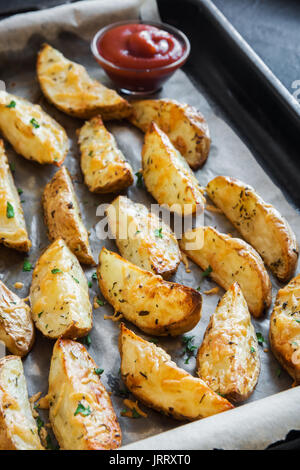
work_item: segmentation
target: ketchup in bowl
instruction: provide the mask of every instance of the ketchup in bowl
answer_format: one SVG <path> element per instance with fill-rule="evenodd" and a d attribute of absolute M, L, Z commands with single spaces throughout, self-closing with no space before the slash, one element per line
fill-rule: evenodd
<path fill-rule="evenodd" d="M 159 89 L 164 81 L 168 79 L 179 67 L 183 65 L 189 55 L 190 45 L 185 35 L 177 29 L 162 23 L 155 23 L 147 24 L 127 21 L 127 22 L 116 23 L 104 28 L 97 33 L 92 42 L 92 51 L 96 59 L 102 66 L 109 76 L 123 92 L 139 94 L 151 93 Z"/>

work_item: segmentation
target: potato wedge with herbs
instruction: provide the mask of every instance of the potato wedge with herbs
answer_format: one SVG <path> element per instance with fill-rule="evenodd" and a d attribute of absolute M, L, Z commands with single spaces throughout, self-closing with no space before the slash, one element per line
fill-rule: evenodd
<path fill-rule="evenodd" d="M 31 407 L 29 402 L 27 388 L 21 359 L 16 356 L 6 356 L 0 360 L 0 450 L 42 450 L 44 449 L 41 443 L 39 436 L 36 422 L 32 415 Z"/>
<path fill-rule="evenodd" d="M 253 392 L 258 380 L 260 369 L 260 362 L 256 335 L 245 299 L 239 286 L 236 281 L 224 295 L 218 304 L 214 314 L 212 315 L 204 336 L 203 342 L 197 353 L 197 371 L 200 378 L 214 391 L 226 397 L 229 401 L 238 402 L 246 400 Z"/>
<path fill-rule="evenodd" d="M 30 291 L 30 301 L 32 309 L 32 317 L 37 328 L 46 336 L 50 338 L 57 338 L 62 337 L 75 339 L 86 335 L 92 329 L 92 307 L 89 298 L 88 285 L 83 271 L 76 257 L 70 250 L 63 239 L 56 239 L 44 252 L 40 257 L 33 272 L 33 276 Z"/>
<path fill-rule="evenodd" d="M 18 192 L 13 179 L 5 152 L 3 141 L 0 138 L 0 242 L 6 246 L 24 252 L 28 252 L 31 246 L 31 242 L 28 237 L 23 211 Z"/>
<path fill-rule="evenodd" d="M 271 300 L 271 283 L 269 277 L 262 260 L 255 250 L 249 245 L 241 239 L 235 238 L 219 232 L 213 228 L 208 226 L 206 227 L 199 227 L 185 233 L 180 243 L 180 247 L 186 254 L 190 258 L 204 270 L 211 269 L 210 277 L 218 284 L 226 290 L 230 288 L 231 284 L 236 280 L 239 284 L 247 303 L 250 311 L 254 317 L 260 317 L 266 309 L 270 306 Z"/>
<path fill-rule="evenodd" d="M 198 210 L 203 212 L 205 200 L 198 182 L 185 160 L 173 145 L 167 135 L 152 121 L 145 136 L 142 154 L 143 177 L 147 189 L 157 201 L 161 205 L 167 205 L 170 211 L 185 215 L 193 214 Z"/>
<path fill-rule="evenodd" d="M 121 358 L 121 375 L 125 385 L 140 401 L 156 410 L 180 420 L 195 420 L 213 415 L 234 408 L 231 404 L 224 398 L 212 391 L 204 381 L 194 377 L 184 370 L 178 367 L 164 350 L 136 335 L 122 324 L 119 340 L 119 347 Z"/>
<path fill-rule="evenodd" d="M 169 99 L 162 99 L 158 100 L 146 100 L 136 101 L 132 103 L 133 111 L 129 119 L 136 126 L 145 133 L 153 120 L 168 136 L 172 143 L 185 159 L 191 168 L 196 169 L 200 168 L 205 162 L 208 156 L 211 141 L 208 126 L 203 116 L 193 107 L 186 104 L 182 104 L 177 101 Z"/>
<path fill-rule="evenodd" d="M 88 119 L 96 115 L 100 114 L 104 120 L 115 119 L 122 119 L 126 117 L 130 114 L 131 110 L 130 104 L 113 90 L 106 87 L 96 80 L 92 79 L 88 74 L 86 68 L 79 64 L 69 60 L 59 51 L 45 43 L 38 54 L 37 67 L 37 76 L 42 90 L 46 98 L 60 110 L 72 116 L 84 119 Z"/>
<path fill-rule="evenodd" d="M 266 264 L 280 281 L 288 281 L 294 273 L 298 259 L 298 248 L 296 238 L 288 223 L 272 205 L 265 203 L 252 187 L 234 178 L 223 176 L 219 176 L 210 181 L 207 187 L 207 193 L 212 200 L 222 211 L 244 238 L 249 243 L 256 249 L 263 259 Z"/>
<path fill-rule="evenodd" d="M 284 287 L 278 291 L 272 314 L 271 313 L 269 335 L 271 348 L 274 355 L 284 368 L 295 381 L 298 385 L 300 382 L 300 274 L 295 277 Z"/>
<path fill-rule="evenodd" d="M 24 99 L 8 93 L 4 91 L 0 91 L 0 131 L 5 138 L 10 142 L 15 151 L 27 159 L 35 161 L 41 164 L 53 164 L 60 166 L 66 157 L 69 149 L 69 143 L 67 135 L 63 127 L 44 111 L 39 105 L 33 104 Z"/>
<path fill-rule="evenodd" d="M 110 230 L 123 257 L 140 267 L 144 269 L 160 275 L 165 279 L 167 279 L 176 272 L 181 260 L 181 255 L 176 237 L 169 227 L 153 213 L 149 212 L 147 208 L 142 204 L 136 203 L 123 196 L 119 196 L 111 203 L 106 212 Z"/>
<path fill-rule="evenodd" d="M 2 341 L 10 352 L 15 355 L 22 356 L 26 355 L 32 347 L 35 335 L 34 326 L 31 316 L 30 307 L 20 298 L 6 287 L 4 283 L 0 280 L 0 341 Z"/>
<path fill-rule="evenodd" d="M 78 202 L 74 189 L 70 175 L 67 169 L 63 166 L 54 176 L 50 182 L 45 187 L 42 200 L 43 205 L 45 222 L 48 228 L 49 239 L 53 241 L 59 237 L 63 238 L 70 249 L 77 257 L 80 262 L 91 265 L 95 264 L 89 244 L 88 233 L 84 225 L 82 220 Z"/>
<path fill-rule="evenodd" d="M 100 380 L 101 371 L 83 345 L 72 340 L 58 339 L 54 346 L 49 375 L 49 389 L 47 397 L 50 407 L 49 416 L 53 431 L 62 450 L 109 450 L 118 448 L 121 443 L 121 430 L 108 393 Z"/>
<path fill-rule="evenodd" d="M 126 160 L 122 152 L 118 148 L 114 136 L 106 129 L 100 116 L 97 116 L 86 122 L 78 133 L 81 156 L 81 168 L 84 176 L 84 180 L 90 191 L 96 193 L 107 193 L 121 191 L 129 186 L 133 183 L 133 172 L 131 166 Z"/>
<path fill-rule="evenodd" d="M 99 286 L 103 295 L 116 311 L 121 313 L 125 318 L 133 323 L 146 333 L 159 336 L 169 335 L 173 336 L 185 333 L 195 327 L 201 318 L 202 299 L 201 294 L 192 288 L 175 283 L 165 281 L 159 276 L 142 269 L 121 257 L 117 254 L 102 248 L 99 258 L 98 275 Z"/>

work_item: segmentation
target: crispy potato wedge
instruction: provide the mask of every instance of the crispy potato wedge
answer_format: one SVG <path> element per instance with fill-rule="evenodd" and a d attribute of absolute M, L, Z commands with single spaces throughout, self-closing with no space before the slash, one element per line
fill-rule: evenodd
<path fill-rule="evenodd" d="M 6 287 L 4 283 L 0 280 L 0 341 L 2 341 L 10 352 L 15 355 L 22 356 L 26 355 L 32 347 L 35 335 L 34 326 L 31 316 L 30 307 L 20 298 Z"/>
<path fill-rule="evenodd" d="M 212 269 L 210 276 L 214 281 L 226 290 L 230 288 L 231 284 L 235 281 L 238 281 L 248 305 L 250 311 L 254 317 L 259 317 L 263 314 L 264 310 L 270 306 L 271 300 L 271 283 L 269 277 L 262 260 L 255 250 L 245 242 L 237 238 L 233 238 L 217 231 L 210 226 L 197 228 L 185 233 L 180 243 L 181 249 L 197 264 L 205 271 L 210 266 Z"/>
<path fill-rule="evenodd" d="M 108 393 L 103 385 L 97 372 L 97 366 L 83 345 L 72 340 L 58 339 L 55 344 L 50 366 L 48 399 L 50 406 L 49 416 L 53 431 L 62 450 L 109 450 L 118 448 L 121 443 L 121 430 Z"/>
<path fill-rule="evenodd" d="M 67 135 L 63 127 L 44 111 L 39 105 L 33 104 L 24 99 L 8 93 L 4 91 L 0 91 L 0 130 L 3 135 L 11 144 L 14 147 L 15 151 L 27 159 L 35 161 L 41 164 L 53 164 L 60 166 L 63 162 L 69 150 L 69 143 Z"/>
<path fill-rule="evenodd" d="M 194 214 L 198 209 L 201 213 L 204 209 L 205 200 L 198 182 L 185 160 L 173 145 L 167 135 L 152 121 L 145 135 L 144 143 L 142 153 L 143 177 L 147 189 L 157 201 L 161 205 L 166 204 L 170 211 L 185 215 Z"/>
<path fill-rule="evenodd" d="M 133 183 L 133 172 L 131 166 L 126 160 L 122 152 L 118 148 L 114 136 L 107 131 L 100 116 L 97 116 L 86 122 L 78 133 L 81 156 L 81 168 L 84 176 L 84 180 L 90 191 L 96 193 L 107 193 L 121 191 L 129 186 Z"/>
<path fill-rule="evenodd" d="M 48 44 L 44 44 L 41 49 L 38 55 L 37 66 L 37 76 L 42 90 L 46 98 L 59 109 L 69 115 L 84 119 L 88 119 L 96 115 L 100 114 L 104 120 L 113 119 L 122 119 L 128 116 L 131 111 L 131 107 L 127 101 L 117 94 L 117 92 L 106 87 L 89 76 L 85 67 L 69 60 L 60 52 L 52 47 Z"/>
<path fill-rule="evenodd" d="M 37 328 L 46 336 L 50 338 L 57 338 L 62 337 L 75 339 L 86 335 L 92 329 L 92 307 L 89 299 L 88 284 L 82 269 L 76 257 L 70 250 L 63 239 L 56 239 L 44 252 L 40 257 L 33 272 L 33 278 L 30 290 L 30 299 L 32 310 L 32 317 Z"/>
<path fill-rule="evenodd" d="M 0 450 L 43 450 L 39 436 L 37 426 L 35 420 L 32 415 L 31 407 L 29 402 L 27 388 L 21 359 L 16 356 L 6 356 L 0 360 Z"/>
<path fill-rule="evenodd" d="M 129 198 L 122 196 L 118 196 L 108 207 L 106 212 L 111 233 L 116 239 L 116 243 L 122 256 L 133 263 L 142 268 L 160 275 L 165 279 L 167 279 L 176 272 L 181 260 L 181 255 L 176 237 L 169 227 L 153 213 L 149 212 L 147 208 L 141 204 L 132 202 Z"/>
<path fill-rule="evenodd" d="M 48 228 L 49 239 L 53 241 L 59 237 L 63 238 L 70 249 L 77 257 L 80 262 L 91 265 L 95 264 L 89 244 L 88 233 L 83 223 L 77 198 L 74 189 L 70 175 L 67 169 L 63 166 L 54 176 L 44 189 L 42 201 L 43 205 L 45 222 Z"/>
<path fill-rule="evenodd" d="M 293 379 L 299 384 L 300 382 L 300 273 L 284 287 L 278 291 L 272 314 L 271 313 L 269 335 L 271 348 L 274 355 L 280 363 Z"/>
<path fill-rule="evenodd" d="M 148 406 L 180 420 L 195 420 L 213 415 L 234 408 L 227 400 L 214 392 L 200 379 L 192 376 L 184 370 L 178 367 L 164 350 L 136 335 L 122 324 L 119 340 L 119 347 L 121 358 L 121 374 L 125 385 L 139 400 Z"/>
<path fill-rule="evenodd" d="M 201 316 L 202 300 L 201 294 L 192 288 L 175 283 L 164 281 L 161 277 L 143 269 L 122 258 L 117 254 L 102 248 L 99 258 L 99 265 L 97 271 L 99 286 L 103 295 L 116 311 L 121 312 L 124 317 L 133 323 L 146 333 L 159 336 L 169 335 L 174 336 L 190 331 L 199 321 Z"/>
<path fill-rule="evenodd" d="M 161 99 L 159 100 L 144 100 L 132 102 L 133 111 L 129 119 L 136 126 L 144 132 L 146 132 L 151 122 L 154 121 L 162 131 L 166 133 L 173 144 L 185 159 L 191 168 L 196 169 L 200 168 L 205 162 L 208 156 L 211 142 L 208 126 L 203 116 L 193 107 L 186 104 L 182 104 L 177 101 L 169 99 Z"/>
<path fill-rule="evenodd" d="M 298 248 L 295 235 L 286 221 L 273 206 L 264 202 L 257 194 L 253 188 L 234 178 L 223 176 L 219 176 L 210 181 L 207 187 L 207 193 L 212 200 L 222 211 L 244 238 L 249 243 L 256 249 L 263 259 L 266 264 L 280 281 L 288 281 L 294 273 L 298 259 Z"/>
<path fill-rule="evenodd" d="M 0 242 L 6 246 L 24 252 L 28 252 L 31 246 L 31 242 L 28 237 L 23 211 L 20 200 L 19 195 L 12 176 L 5 151 L 3 142 L 0 138 Z"/>
<path fill-rule="evenodd" d="M 202 344 L 198 351 L 197 358 L 198 375 L 212 390 L 226 397 L 229 401 L 238 402 L 246 400 L 253 392 L 258 380 L 260 369 L 260 362 L 256 335 L 245 298 L 237 282 L 235 282 L 224 295 L 218 304 L 215 313 L 211 316 L 209 324 L 206 330 Z"/>

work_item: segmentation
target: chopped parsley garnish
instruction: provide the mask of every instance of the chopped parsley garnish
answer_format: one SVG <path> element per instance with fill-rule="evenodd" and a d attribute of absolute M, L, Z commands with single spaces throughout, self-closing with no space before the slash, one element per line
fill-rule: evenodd
<path fill-rule="evenodd" d="M 300 320 L 295 319 L 296 322 L 299 323 L 300 323 Z"/>
<path fill-rule="evenodd" d="M 252 354 L 256 352 L 254 351 L 256 351 L 254 347 L 251 347 L 250 352 Z"/>
<path fill-rule="evenodd" d="M 37 128 L 41 127 L 40 126 L 36 119 L 34 118 L 33 117 L 30 121 L 30 123 L 33 127 L 37 129 Z"/>
<path fill-rule="evenodd" d="M 209 265 L 207 269 L 202 273 L 202 278 L 208 277 L 213 270 L 211 266 Z"/>
<path fill-rule="evenodd" d="M 256 332 L 257 340 L 259 345 L 262 346 L 263 346 L 266 341 L 265 340 L 264 335 L 263 337 L 262 333 L 258 332 Z"/>
<path fill-rule="evenodd" d="M 38 431 L 39 433 L 42 428 L 43 426 L 44 428 L 44 421 L 39 417 L 41 416 L 37 416 L 36 421 L 38 429 Z"/>
<path fill-rule="evenodd" d="M 21 195 L 23 194 L 23 190 L 20 188 L 18 188 L 18 194 Z"/>
<path fill-rule="evenodd" d="M 92 283 L 90 280 L 88 283 L 88 287 L 91 288 L 92 288 Z"/>
<path fill-rule="evenodd" d="M 136 419 L 141 418 L 141 416 L 134 407 L 132 410 L 132 417 Z"/>
<path fill-rule="evenodd" d="M 139 171 L 135 173 L 136 178 L 137 176 L 137 181 L 136 183 L 137 187 L 142 188 L 143 186 L 143 175 L 141 171 Z"/>
<path fill-rule="evenodd" d="M 8 219 L 13 218 L 14 218 L 15 215 L 14 208 L 10 202 L 7 202 L 6 215 Z"/>
<path fill-rule="evenodd" d="M 54 274 L 62 273 L 62 272 L 59 268 L 55 268 L 51 270 L 51 273 Z"/>
<path fill-rule="evenodd" d="M 92 279 L 95 280 L 97 280 L 97 274 L 95 271 L 92 275 Z"/>
<path fill-rule="evenodd" d="M 72 275 L 73 280 L 77 283 L 79 284 L 80 283 L 79 280 Z"/>
<path fill-rule="evenodd" d="M 92 341 L 91 340 L 90 336 L 88 335 L 82 338 L 82 343 L 88 347 L 90 346 Z"/>
<path fill-rule="evenodd" d="M 98 304 L 98 305 L 103 306 L 105 305 L 105 302 L 102 300 L 97 298 L 96 301 Z"/>
<path fill-rule="evenodd" d="M 191 357 L 194 357 L 197 347 L 193 345 L 194 339 L 196 337 L 192 336 L 183 336 L 182 338 L 182 342 L 184 345 L 185 346 L 184 351 L 184 356 L 187 356 L 185 362 L 185 364 L 188 364 Z"/>
<path fill-rule="evenodd" d="M 16 103 L 13 99 L 7 106 L 6 104 L 6 108 L 15 108 L 16 107 Z"/>
<path fill-rule="evenodd" d="M 88 156 L 92 157 L 93 155 L 93 151 L 91 150 L 88 155 Z"/>
<path fill-rule="evenodd" d="M 91 410 L 89 404 L 86 408 L 81 402 L 79 402 L 76 410 L 74 414 L 75 417 L 78 414 L 80 414 L 84 416 L 89 416 L 91 414 Z"/>
<path fill-rule="evenodd" d="M 163 237 L 162 232 L 162 228 L 158 228 L 160 229 L 155 229 L 154 233 L 155 235 L 155 237 L 160 238 L 162 239 Z"/>
<path fill-rule="evenodd" d="M 276 371 L 277 378 L 278 377 L 280 377 L 281 373 L 282 372 L 280 368 L 279 367 Z"/>
<path fill-rule="evenodd" d="M 32 264 L 27 260 L 25 260 L 23 264 L 23 272 L 28 272 L 32 270 L 33 268 Z"/>
<path fill-rule="evenodd" d="M 14 173 L 15 171 L 15 164 L 12 162 L 9 164 L 11 172 Z"/>
<path fill-rule="evenodd" d="M 44 312 L 45 311 L 40 311 L 42 312 L 38 313 L 38 317 L 40 318 L 41 316 Z"/>
<path fill-rule="evenodd" d="M 96 374 L 100 376 L 104 371 L 104 369 L 99 368 L 95 368 L 94 371 Z"/>

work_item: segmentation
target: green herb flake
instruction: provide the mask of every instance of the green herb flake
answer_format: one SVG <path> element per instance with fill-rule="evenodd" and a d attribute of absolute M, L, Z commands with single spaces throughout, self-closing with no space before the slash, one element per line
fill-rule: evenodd
<path fill-rule="evenodd" d="M 184 345 L 184 356 L 187 356 L 185 362 L 185 364 L 189 364 L 189 361 L 191 357 L 194 357 L 197 347 L 193 345 L 194 339 L 196 337 L 192 336 L 183 336 L 182 338 L 182 342 Z"/>
<path fill-rule="evenodd" d="M 88 155 L 88 156 L 92 157 L 93 155 L 93 151 L 91 150 Z"/>
<path fill-rule="evenodd" d="M 42 312 L 38 313 L 38 317 L 40 318 L 41 316 L 44 312 L 45 311 L 40 311 Z"/>
<path fill-rule="evenodd" d="M 21 195 L 23 194 L 23 190 L 20 188 L 18 188 L 18 194 Z"/>
<path fill-rule="evenodd" d="M 137 176 L 137 181 L 136 183 L 137 187 L 142 188 L 143 186 L 143 175 L 141 171 L 139 171 L 135 173 L 136 178 Z"/>
<path fill-rule="evenodd" d="M 101 376 L 104 371 L 104 369 L 99 368 L 95 368 L 94 370 L 95 374 L 96 374 L 100 376 Z"/>
<path fill-rule="evenodd" d="M 9 162 L 9 166 L 12 173 L 15 173 L 15 165 L 12 161 L 10 164 Z"/>
<path fill-rule="evenodd" d="M 13 99 L 7 106 L 6 104 L 6 108 L 11 108 L 9 109 L 14 108 L 16 107 L 16 103 Z"/>
<path fill-rule="evenodd" d="M 32 264 L 27 260 L 25 260 L 23 264 L 23 272 L 30 272 L 33 268 Z"/>
<path fill-rule="evenodd" d="M 81 414 L 83 416 L 89 416 L 91 414 L 91 410 L 89 404 L 86 408 L 81 402 L 79 402 L 76 410 L 74 414 L 74 416 Z"/>
<path fill-rule="evenodd" d="M 42 428 L 43 426 L 44 428 L 44 421 L 39 417 L 41 416 L 37 416 L 36 421 L 38 429 L 38 431 L 39 433 Z"/>
<path fill-rule="evenodd" d="M 154 233 L 155 235 L 155 237 L 160 238 L 162 239 L 163 237 L 162 232 L 162 228 L 158 228 L 160 229 L 155 229 Z"/>
<path fill-rule="evenodd" d="M 14 218 L 15 215 L 14 208 L 10 202 L 7 202 L 6 213 L 7 218 L 9 219 Z"/>
<path fill-rule="evenodd" d="M 33 117 L 30 121 L 30 123 L 33 127 L 37 129 L 37 128 L 41 127 L 40 126 L 36 119 L 34 118 Z"/>
<path fill-rule="evenodd" d="M 132 410 L 132 417 L 135 419 L 141 418 L 142 417 L 137 411 L 134 407 Z"/>
<path fill-rule="evenodd" d="M 97 274 L 95 271 L 92 275 L 92 279 L 95 280 L 97 280 Z"/>
<path fill-rule="evenodd" d="M 251 347 L 250 352 L 252 354 L 254 354 L 256 351 L 254 347 Z"/>
<path fill-rule="evenodd" d="M 88 283 L 88 287 L 91 288 L 92 288 L 92 281 L 89 281 Z"/>
<path fill-rule="evenodd" d="M 209 265 L 207 269 L 202 273 L 202 278 L 208 277 L 211 273 L 213 270 L 211 266 Z"/>
<path fill-rule="evenodd" d="M 277 378 L 278 377 L 282 376 L 281 375 L 281 371 L 282 372 L 280 368 L 279 367 L 276 371 Z"/>
<path fill-rule="evenodd" d="M 263 337 L 262 333 L 258 332 L 256 332 L 256 335 L 258 343 L 261 346 L 263 346 L 266 341 L 265 340 L 264 335 Z"/>
<path fill-rule="evenodd" d="M 78 284 L 80 284 L 79 280 L 72 275 L 73 280 Z"/>
<path fill-rule="evenodd" d="M 92 342 L 90 336 L 88 335 L 82 338 L 82 343 L 88 347 L 90 346 Z"/>
<path fill-rule="evenodd" d="M 51 270 L 51 273 L 54 274 L 62 273 L 62 272 L 59 268 L 55 268 Z"/>
<path fill-rule="evenodd" d="M 105 302 L 102 300 L 97 298 L 96 301 L 98 304 L 98 305 L 103 306 L 105 305 Z"/>

